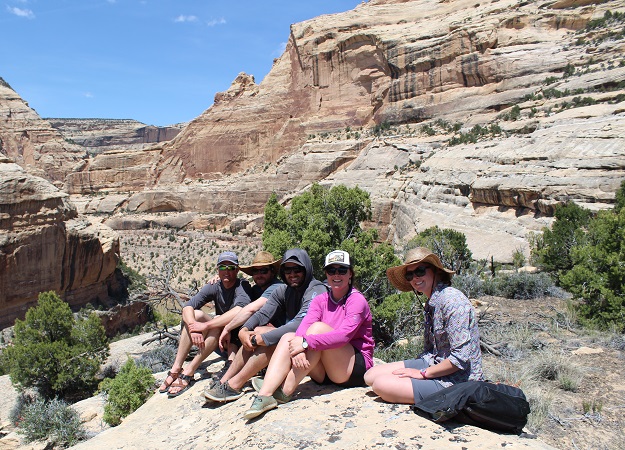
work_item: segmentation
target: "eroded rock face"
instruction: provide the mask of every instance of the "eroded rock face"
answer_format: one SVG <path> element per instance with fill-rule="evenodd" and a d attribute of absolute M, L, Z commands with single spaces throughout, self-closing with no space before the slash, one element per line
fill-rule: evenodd
<path fill-rule="evenodd" d="M 155 144 L 172 140 L 186 124 L 181 124 L 164 127 L 153 126 L 129 119 L 74 119 L 50 118 L 47 119 L 54 128 L 60 131 L 64 138 L 78 144 L 91 155 L 99 154 L 108 150 L 131 149 L 139 150 Z"/>
<path fill-rule="evenodd" d="M 111 279 L 119 258 L 119 240 L 115 232 L 106 226 L 92 223 L 84 216 L 79 216 L 74 205 L 68 201 L 68 195 L 60 191 L 47 181 L 29 174 L 21 167 L 5 158 L 0 158 L 0 312 L 0 328 L 12 325 L 16 318 L 22 318 L 29 307 L 35 305 L 40 292 L 54 290 L 74 308 L 93 302 L 108 303 L 110 298 Z"/>
<path fill-rule="evenodd" d="M 623 103 L 625 70 L 619 63 L 625 50 L 624 39 L 598 40 L 601 33 L 622 31 L 622 23 L 612 23 L 607 30 L 581 32 L 589 20 L 623 8 L 622 2 L 562 2 L 502 0 L 478 4 L 469 0 L 443 2 L 378 0 L 361 4 L 351 11 L 320 17 L 292 25 L 286 50 L 259 85 L 251 75 L 240 73 L 227 91 L 216 95 L 214 104 L 168 143 L 142 151 L 117 150 L 87 160 L 80 170 L 67 176 L 67 191 L 75 195 L 99 194 L 79 201 L 86 211 L 120 215 L 168 212 L 204 215 L 227 214 L 231 221 L 244 214 L 259 214 L 273 191 L 285 202 L 314 182 L 359 186 L 370 193 L 374 209 L 372 224 L 400 248 L 408 238 L 434 224 L 464 232 L 475 257 L 509 261 L 514 250 L 527 248 L 527 234 L 550 224 L 555 206 L 569 199 L 592 209 L 610 208 L 621 180 L 625 177 L 623 125 L 625 118 Z M 453 145 L 451 140 L 471 134 L 476 124 L 487 129 L 476 142 Z M 392 127 L 392 136 L 374 133 Z"/>
<path fill-rule="evenodd" d="M 0 77 L 0 153 L 11 158 L 31 172 L 39 175 L 51 181 L 58 187 L 62 185 L 67 174 L 76 171 L 86 154 L 84 150 L 78 146 L 65 141 L 62 135 L 46 120 L 42 120 L 39 115 Z"/>

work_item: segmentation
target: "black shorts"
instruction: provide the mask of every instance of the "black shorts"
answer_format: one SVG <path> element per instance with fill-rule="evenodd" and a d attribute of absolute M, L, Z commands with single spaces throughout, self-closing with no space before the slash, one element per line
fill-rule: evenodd
<path fill-rule="evenodd" d="M 355 356 L 355 360 L 353 369 L 349 379 L 347 381 L 340 383 L 335 383 L 330 379 L 326 373 L 325 377 L 321 384 L 325 385 L 328 384 L 334 384 L 338 386 L 345 387 L 363 387 L 367 385 L 364 381 L 364 375 L 366 371 L 366 366 L 363 355 L 361 353 L 358 349 L 354 348 Z"/>

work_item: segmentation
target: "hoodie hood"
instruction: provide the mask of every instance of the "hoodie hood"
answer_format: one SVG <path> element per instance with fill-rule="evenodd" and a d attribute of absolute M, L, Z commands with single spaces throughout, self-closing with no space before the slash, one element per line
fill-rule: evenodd
<path fill-rule="evenodd" d="M 304 267 L 306 272 L 304 281 L 301 286 L 296 289 L 299 291 L 304 292 L 306 288 L 314 278 L 313 271 L 312 262 L 307 252 L 302 249 L 295 248 L 287 250 L 284 255 L 282 261 L 280 268 L 280 278 L 286 282 L 286 278 L 284 272 L 284 267 L 285 263 L 293 263 Z"/>

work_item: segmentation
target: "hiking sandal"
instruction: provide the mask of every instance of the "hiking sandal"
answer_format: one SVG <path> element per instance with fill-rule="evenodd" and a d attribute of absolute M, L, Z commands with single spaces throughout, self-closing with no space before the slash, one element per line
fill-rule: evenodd
<path fill-rule="evenodd" d="M 170 390 L 168 393 L 168 398 L 172 398 L 176 397 L 180 395 L 190 388 L 194 381 L 195 381 L 193 377 L 185 374 L 180 374 L 177 380 L 179 384 L 170 386 L 171 387 L 180 387 L 179 385 L 183 383 L 187 383 L 181 387 L 181 389 L 173 393 Z"/>
<path fill-rule="evenodd" d="M 181 373 L 181 370 L 177 372 L 172 372 L 172 370 L 168 371 L 166 379 L 163 382 L 161 386 L 164 386 L 160 388 L 159 388 L 158 392 L 161 393 L 167 393 L 172 384 L 177 380 Z M 170 378 L 172 378 L 170 382 L 166 381 Z"/>

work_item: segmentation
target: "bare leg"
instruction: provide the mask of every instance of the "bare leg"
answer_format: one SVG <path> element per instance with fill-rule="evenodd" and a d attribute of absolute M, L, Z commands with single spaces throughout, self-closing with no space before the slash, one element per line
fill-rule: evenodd
<path fill-rule="evenodd" d="M 310 375 L 316 382 L 321 382 L 325 379 L 326 375 L 335 383 L 343 383 L 349 379 L 353 370 L 355 359 L 355 351 L 351 344 L 347 344 L 342 347 L 320 351 L 308 350 L 306 354 L 310 364 L 308 369 L 302 369 L 292 368 L 287 375 L 283 387 L 284 394 L 291 395 L 305 376 Z M 306 333 L 309 335 L 322 334 L 333 330 L 333 328 L 322 322 L 316 322 L 310 326 Z"/>
<path fill-rule="evenodd" d="M 193 378 L 195 372 L 201 363 L 217 348 L 219 338 L 222 328 L 209 329 L 205 337 L 205 343 L 204 347 L 192 360 L 185 368 L 184 366 L 183 374 Z M 170 386 L 169 394 L 175 394 L 182 389 L 189 383 L 183 382 L 180 378 Z M 186 333 L 189 343 L 192 341 L 187 329 Z M 196 312 L 196 319 L 197 317 L 197 310 Z"/>
<path fill-rule="evenodd" d="M 259 395 L 264 396 L 271 396 L 275 391 L 283 382 L 291 368 L 291 359 L 289 347 L 289 341 L 296 335 L 293 333 L 286 333 L 280 340 L 270 360 L 261 390 L 259 391 Z"/>
<path fill-rule="evenodd" d="M 364 376 L 364 380 L 367 385 L 372 386 L 376 378 L 380 376 L 387 376 L 392 375 L 393 370 L 402 369 L 405 367 L 403 360 L 397 362 L 387 363 L 373 366 L 366 372 Z"/>
<path fill-rule="evenodd" d="M 239 391 L 244 386 L 246 382 L 259 372 L 263 368 L 268 366 L 270 360 L 276 348 L 274 345 L 270 347 L 258 347 L 253 353 L 246 351 L 249 355 L 244 365 L 238 373 L 228 380 L 227 379 L 229 386 Z M 223 383 L 225 380 L 221 379 Z"/>
<path fill-rule="evenodd" d="M 403 361 L 396 362 L 374 366 L 365 373 L 365 382 L 372 387 L 372 390 L 385 401 L 392 403 L 414 404 L 414 395 L 411 377 L 400 377 L 391 373 L 395 370 L 406 367 Z"/>

